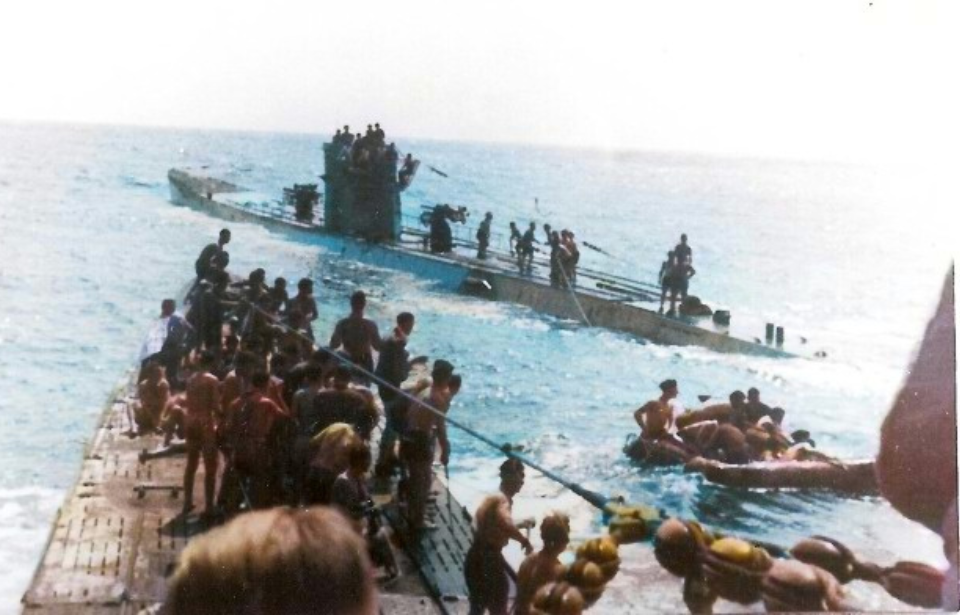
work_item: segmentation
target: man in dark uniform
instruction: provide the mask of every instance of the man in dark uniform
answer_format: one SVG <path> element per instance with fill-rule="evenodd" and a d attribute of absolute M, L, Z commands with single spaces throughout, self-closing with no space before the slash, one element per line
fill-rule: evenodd
<path fill-rule="evenodd" d="M 518 244 L 520 271 L 521 274 L 525 273 L 532 274 L 532 264 L 534 252 L 534 243 L 540 243 L 535 237 L 536 226 L 535 222 L 531 222 L 528 229 L 521 238 Z"/>
<path fill-rule="evenodd" d="M 493 217 L 492 212 L 487 212 L 484 219 L 480 224 L 476 236 L 478 243 L 477 259 L 487 259 L 487 248 L 489 247 L 491 231 L 491 225 Z"/>
<path fill-rule="evenodd" d="M 223 247 L 230 242 L 231 236 L 230 230 L 225 228 L 220 231 L 217 243 L 208 244 L 201 252 L 195 263 L 195 270 L 199 280 L 205 280 L 214 269 L 225 270 L 229 257 Z"/>

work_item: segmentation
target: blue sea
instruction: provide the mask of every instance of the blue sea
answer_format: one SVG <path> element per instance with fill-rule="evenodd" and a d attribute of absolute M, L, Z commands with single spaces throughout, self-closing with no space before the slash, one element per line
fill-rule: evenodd
<path fill-rule="evenodd" d="M 466 383 L 451 415 L 500 442 L 519 444 L 537 461 L 592 489 L 661 508 L 717 528 L 786 544 L 811 534 L 829 534 L 881 564 L 901 559 L 941 562 L 939 537 L 899 516 L 879 497 L 850 498 L 827 493 L 745 492 L 718 487 L 676 470 L 639 468 L 622 457 L 623 438 L 636 430 L 631 411 L 658 394 L 657 383 L 669 377 L 678 379 L 683 403 L 695 408 L 698 394 L 724 398 L 732 390 L 757 386 L 768 403 L 785 407 L 790 427 L 811 430 L 819 448 L 845 458 L 871 457 L 878 448 L 878 429 L 907 368 L 949 266 L 951 229 L 943 215 L 956 188 L 930 167 L 743 158 L 676 152 L 579 150 L 396 138 L 399 147 L 447 174 L 446 178 L 423 168 L 404 197 L 405 210 L 414 216 L 422 205 L 447 202 L 493 213 L 501 232 L 509 220 L 549 222 L 603 248 L 610 255 L 584 250 L 583 265 L 652 282 L 661 261 L 683 231 L 689 235 L 697 271 L 690 292 L 731 309 L 734 316 L 779 323 L 829 354 L 825 360 L 760 358 L 719 354 L 699 348 L 657 346 L 631 336 L 544 316 L 525 308 L 443 293 L 421 278 L 341 260 L 313 243 L 251 224 L 232 224 L 231 269 L 243 273 L 262 265 L 271 277 L 316 278 L 321 315 L 314 329 L 324 339 L 355 288 L 368 290 L 371 314 L 385 331 L 396 312 L 409 309 L 418 315 L 412 351 L 453 361 Z M 166 173 L 171 166 L 208 165 L 248 188 L 279 195 L 282 186 L 320 180 L 323 136 L 57 125 L 0 124 L 0 612 L 15 612 L 40 555 L 56 511 L 77 476 L 81 451 L 112 388 L 134 363 L 145 330 L 163 298 L 174 295 L 190 278 L 197 253 L 225 223 L 200 212 L 170 204 Z M 452 489 L 468 506 L 496 487 L 497 451 L 453 430 Z M 517 507 L 520 514 L 558 507 L 571 511 L 579 535 L 597 533 L 600 520 L 590 507 L 540 476 L 531 476 Z"/>

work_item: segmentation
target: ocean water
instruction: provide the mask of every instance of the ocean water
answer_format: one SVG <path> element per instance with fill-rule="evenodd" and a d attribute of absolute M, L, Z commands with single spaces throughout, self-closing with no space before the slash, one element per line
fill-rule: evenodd
<path fill-rule="evenodd" d="M 242 273 L 262 265 L 270 276 L 317 278 L 321 316 L 314 329 L 322 340 L 346 309 L 346 297 L 358 286 L 370 294 L 370 313 L 385 331 L 396 312 L 409 309 L 418 315 L 412 351 L 454 361 L 466 382 L 452 415 L 497 440 L 523 445 L 533 458 L 592 489 L 655 505 L 714 527 L 786 544 L 808 534 L 830 534 L 880 564 L 906 559 L 936 562 L 941 558 L 938 536 L 900 517 L 880 498 L 780 492 L 748 493 L 718 487 L 675 470 L 638 468 L 620 454 L 624 436 L 635 431 L 631 411 L 657 394 L 656 383 L 670 376 L 679 380 L 682 401 L 694 407 L 699 393 L 722 398 L 735 388 L 759 387 L 766 402 L 787 408 L 790 426 L 811 430 L 820 448 L 843 457 L 870 457 L 878 448 L 878 430 L 932 309 L 950 259 L 949 195 L 957 192 L 934 168 L 916 166 L 879 167 L 810 161 L 762 160 L 667 152 L 612 152 L 398 139 L 398 145 L 449 176 L 422 170 L 404 198 L 406 212 L 417 214 L 420 205 L 447 202 L 494 213 L 498 231 L 510 220 L 550 222 L 606 249 L 610 256 L 584 250 L 584 265 L 652 281 L 665 251 L 687 232 L 698 272 L 691 291 L 740 315 L 762 317 L 828 351 L 827 360 L 779 360 L 717 354 L 704 349 L 655 346 L 634 337 L 539 315 L 525 308 L 442 293 L 417 277 L 343 261 L 312 243 L 248 224 L 233 224 L 232 269 Z M 225 223 L 202 213 L 170 205 L 166 171 L 173 166 L 207 164 L 249 188 L 278 195 L 282 186 L 314 180 L 322 171 L 321 136 L 48 125 L 0 125 L 0 612 L 14 612 L 35 567 L 57 508 L 77 476 L 81 451 L 113 386 L 134 363 L 142 337 L 162 298 L 174 295 L 191 276 L 195 256 Z M 497 452 L 454 430 L 451 483 L 455 493 L 470 506 L 496 487 Z M 516 507 L 521 515 L 560 506 L 572 513 L 580 536 L 597 532 L 599 520 L 588 506 L 534 474 Z"/>

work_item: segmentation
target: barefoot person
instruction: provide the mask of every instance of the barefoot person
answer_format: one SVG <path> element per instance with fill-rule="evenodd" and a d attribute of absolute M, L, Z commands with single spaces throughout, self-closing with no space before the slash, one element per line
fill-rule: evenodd
<path fill-rule="evenodd" d="M 351 314 L 337 323 L 329 343 L 329 348 L 335 351 L 342 347 L 351 361 L 368 372 L 372 372 L 374 368 L 373 359 L 373 350 L 379 351 L 381 347 L 381 340 L 378 328 L 375 322 L 364 317 L 364 312 L 366 305 L 366 294 L 362 291 L 355 291 L 350 299 Z M 367 378 L 364 374 L 359 380 L 365 383 Z"/>
<path fill-rule="evenodd" d="M 500 493 L 486 497 L 479 506 L 474 517 L 476 528 L 473 543 L 467 553 L 464 564 L 464 571 L 469 597 L 471 615 L 480 615 L 485 612 L 495 615 L 506 615 L 508 611 L 509 587 L 508 566 L 501 552 L 511 539 L 518 541 L 527 555 L 533 553 L 533 546 L 511 519 L 512 498 L 521 490 L 525 478 L 522 464 L 514 459 L 509 459 L 500 466 Z"/>
<path fill-rule="evenodd" d="M 408 523 L 413 530 L 431 529 L 424 519 L 426 503 L 432 480 L 432 466 L 435 454 L 434 447 L 434 438 L 439 442 L 441 451 L 440 461 L 445 467 L 449 461 L 450 447 L 446 431 L 446 422 L 442 415 L 438 415 L 436 411 L 445 414 L 449 407 L 452 397 L 450 382 L 453 376 L 453 365 L 446 361 L 438 359 L 435 363 L 432 373 L 432 382 L 428 389 L 418 394 L 419 403 L 413 403 L 407 411 L 405 430 L 401 445 L 401 458 L 406 465 L 409 479 L 408 492 Z"/>
<path fill-rule="evenodd" d="M 514 612 L 520 615 L 528 615 L 536 591 L 542 586 L 562 579 L 566 567 L 557 559 L 565 550 L 569 542 L 569 518 L 561 513 L 552 513 L 543 519 L 540 530 L 543 547 L 538 553 L 528 556 L 522 563 L 518 572 L 516 606 Z"/>
<path fill-rule="evenodd" d="M 159 363 L 151 362 L 146 365 L 145 378 L 138 385 L 138 394 L 140 402 L 135 413 L 135 417 L 139 433 L 145 434 L 152 433 L 160 424 L 161 417 L 170 397 L 170 386 L 165 377 L 164 369 Z"/>
<path fill-rule="evenodd" d="M 220 384 L 216 377 L 209 372 L 215 367 L 216 359 L 212 352 L 204 351 L 200 356 L 198 371 L 188 381 L 186 395 L 185 431 L 187 446 L 187 461 L 184 476 L 184 513 L 189 512 L 193 507 L 193 491 L 195 476 L 202 455 L 204 466 L 204 490 L 206 513 L 212 513 L 214 509 L 214 499 L 217 475 L 218 453 L 216 442 L 216 418 L 220 412 Z"/>

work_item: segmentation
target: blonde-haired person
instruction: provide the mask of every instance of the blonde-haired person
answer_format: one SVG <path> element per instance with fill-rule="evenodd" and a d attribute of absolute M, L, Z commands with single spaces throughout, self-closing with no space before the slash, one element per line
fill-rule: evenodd
<path fill-rule="evenodd" d="M 293 614 L 324 613 L 350 615 L 372 615 L 378 612 L 376 587 L 365 544 L 339 512 L 330 508 L 293 509 L 282 507 L 243 514 L 222 527 L 215 529 L 191 542 L 181 555 L 179 566 L 173 576 L 163 612 L 173 615 Z"/>
<path fill-rule="evenodd" d="M 529 614 L 534 595 L 539 588 L 546 584 L 560 580 L 563 576 L 565 569 L 559 558 L 569 543 L 570 528 L 568 515 L 554 511 L 541 521 L 540 533 L 543 545 L 540 551 L 527 557 L 522 563 L 518 571 L 515 613 L 522 615 Z"/>

